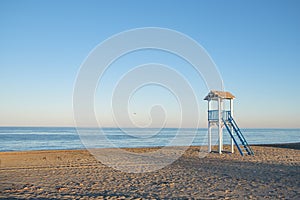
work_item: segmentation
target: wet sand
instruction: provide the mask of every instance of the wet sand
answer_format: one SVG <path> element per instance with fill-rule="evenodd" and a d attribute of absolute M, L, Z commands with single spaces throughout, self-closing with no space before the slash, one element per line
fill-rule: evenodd
<path fill-rule="evenodd" d="M 15 152 L 0 152 L 0 199 L 7 199 L 114 199 L 168 199 L 173 198 L 185 199 L 189 198 L 202 199 L 300 199 L 300 143 L 293 144 L 267 145 L 252 146 L 256 156 L 240 156 L 237 151 L 233 154 L 225 153 L 221 155 L 214 153 L 207 154 L 204 158 L 199 157 L 199 147 L 191 147 L 176 161 L 160 170 L 146 173 L 125 173 L 108 167 L 97 160 L 87 150 L 62 150 Z M 156 151 L 152 148 L 139 148 L 135 149 L 128 149 L 128 151 L 141 152 Z"/>

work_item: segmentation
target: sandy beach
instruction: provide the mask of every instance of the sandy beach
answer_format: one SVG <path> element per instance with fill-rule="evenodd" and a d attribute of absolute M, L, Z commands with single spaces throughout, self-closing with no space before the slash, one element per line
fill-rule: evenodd
<path fill-rule="evenodd" d="M 252 146 L 256 156 L 240 156 L 237 151 L 233 154 L 225 153 L 221 155 L 212 152 L 203 158 L 199 157 L 199 147 L 190 147 L 186 153 L 173 163 L 158 171 L 147 173 L 125 173 L 108 167 L 97 160 L 86 150 L 62 150 L 15 152 L 0 152 L 0 199 L 7 199 L 103 199 L 167 199 L 174 198 L 185 199 L 189 198 L 196 199 L 300 199 L 300 143 L 292 144 Z M 149 148 L 141 148 L 137 149 L 129 149 L 129 151 L 142 152 L 156 150 Z"/>

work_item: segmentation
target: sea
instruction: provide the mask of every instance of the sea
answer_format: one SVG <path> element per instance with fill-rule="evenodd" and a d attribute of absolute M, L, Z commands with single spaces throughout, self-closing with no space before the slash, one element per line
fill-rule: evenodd
<path fill-rule="evenodd" d="M 185 129 L 169 128 L 158 129 L 150 128 L 92 128 L 56 127 L 0 127 L 0 151 L 18 151 L 41 150 L 61 150 L 74 149 L 97 148 L 119 148 L 150 147 L 177 146 L 190 146 L 207 145 L 207 128 L 194 129 L 184 128 Z M 287 143 L 291 143 L 300 142 L 300 129 L 240 129 L 249 144 L 264 144 Z M 217 129 L 213 129 L 212 136 L 212 144 L 217 144 L 218 140 L 218 134 Z M 230 138 L 228 133 L 225 128 L 223 131 L 224 137 L 224 144 L 230 144 Z"/>

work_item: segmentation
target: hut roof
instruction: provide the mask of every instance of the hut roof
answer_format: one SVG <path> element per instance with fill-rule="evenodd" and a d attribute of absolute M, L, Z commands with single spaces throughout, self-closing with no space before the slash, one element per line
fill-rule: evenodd
<path fill-rule="evenodd" d="M 225 99 L 233 99 L 236 97 L 229 92 L 223 91 L 210 91 L 206 97 L 205 96 L 204 100 L 217 100 L 218 98 Z"/>

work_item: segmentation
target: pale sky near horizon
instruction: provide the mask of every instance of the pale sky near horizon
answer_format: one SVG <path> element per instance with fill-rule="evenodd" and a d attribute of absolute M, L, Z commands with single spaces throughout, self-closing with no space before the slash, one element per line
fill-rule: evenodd
<path fill-rule="evenodd" d="M 134 0 L 86 1 L 27 1 L 1 0 L 0 5 L 0 113 L 0 126 L 73 126 L 72 96 L 75 80 L 81 64 L 94 47 L 112 35 L 131 29 L 146 27 L 158 27 L 172 29 L 186 34 L 204 47 L 216 64 L 224 82 L 225 90 L 232 92 L 236 96 L 235 105 L 235 116 L 241 128 L 300 128 L 300 94 L 299 90 L 300 80 L 300 1 L 261 0 L 247 1 L 222 0 L 196 1 L 163 0 L 143 1 Z M 133 101 L 138 102 L 133 106 L 130 114 L 143 125 L 147 124 L 149 108 L 152 104 L 165 104 L 171 118 L 170 126 L 176 126 L 178 118 L 172 116 L 177 114 L 176 99 L 169 93 L 161 88 L 153 87 L 138 91 Z M 207 103 L 203 99 L 208 91 L 204 89 L 202 80 L 194 76 L 193 72 L 180 67 L 185 64 L 171 56 L 154 52 L 146 52 L 146 54 L 131 55 L 120 64 L 129 67 L 136 64 L 162 61 L 174 66 L 178 71 L 187 76 L 196 91 L 201 115 L 205 117 Z M 110 114 L 108 109 L 96 104 L 96 113 L 102 118 Z M 107 75 L 106 80 L 116 79 L 124 73 L 121 69 L 115 68 L 112 76 Z M 201 117 L 200 127 L 206 127 L 206 118 Z M 114 126 L 111 121 L 106 120 L 104 126 Z M 103 96 L 96 95 L 100 103 Z M 135 58 L 140 60 L 131 63 Z M 142 55 L 149 55 L 145 59 Z"/>

